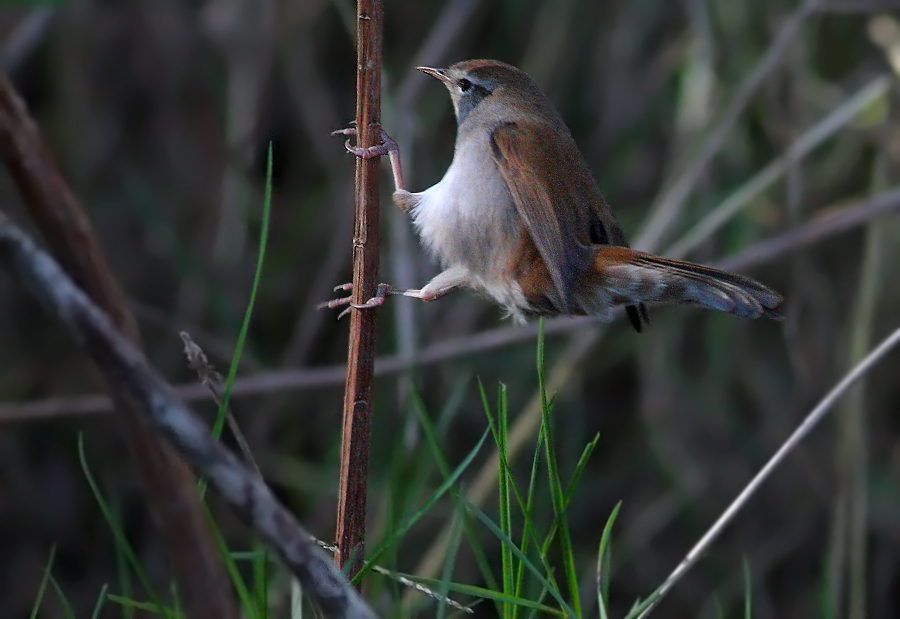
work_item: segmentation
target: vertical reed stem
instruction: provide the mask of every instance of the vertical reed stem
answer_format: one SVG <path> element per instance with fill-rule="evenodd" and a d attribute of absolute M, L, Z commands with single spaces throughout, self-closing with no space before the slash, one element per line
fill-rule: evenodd
<path fill-rule="evenodd" d="M 366 483 L 369 454 L 371 419 L 371 392 L 374 364 L 375 310 L 351 310 L 347 376 L 345 394 L 340 487 L 336 538 L 339 550 L 336 554 L 337 564 L 352 578 L 361 568 L 364 555 L 366 512 Z M 357 19 L 357 144 L 365 148 L 378 144 L 381 138 L 380 110 L 381 80 L 382 0 L 358 0 Z M 353 246 L 353 303 L 363 303 L 375 294 L 378 270 L 379 234 L 379 158 L 368 159 L 356 158 L 356 207 Z"/>

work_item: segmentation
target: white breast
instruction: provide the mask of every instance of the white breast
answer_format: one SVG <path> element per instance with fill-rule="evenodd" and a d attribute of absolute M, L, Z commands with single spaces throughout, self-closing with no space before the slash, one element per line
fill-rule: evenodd
<path fill-rule="evenodd" d="M 509 273 L 510 260 L 520 241 L 522 225 L 511 196 L 492 158 L 488 141 L 489 134 L 485 130 L 483 139 L 469 133 L 462 147 L 458 145 L 451 165 L 441 181 L 423 192 L 411 195 L 413 222 L 426 249 L 445 268 L 464 268 L 469 276 L 468 286 L 482 291 L 513 313 L 518 314 L 517 308 L 525 305 L 520 289 L 511 279 Z"/>

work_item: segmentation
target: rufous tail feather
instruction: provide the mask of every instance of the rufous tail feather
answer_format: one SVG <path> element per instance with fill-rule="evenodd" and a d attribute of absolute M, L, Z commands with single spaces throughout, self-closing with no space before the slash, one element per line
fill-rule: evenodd
<path fill-rule="evenodd" d="M 747 277 L 694 263 L 665 258 L 618 246 L 596 246 L 592 271 L 583 283 L 582 304 L 588 313 L 592 313 L 590 306 L 619 306 L 685 304 L 698 306 L 749 318 L 783 319 L 781 307 L 784 299 L 777 292 Z"/>

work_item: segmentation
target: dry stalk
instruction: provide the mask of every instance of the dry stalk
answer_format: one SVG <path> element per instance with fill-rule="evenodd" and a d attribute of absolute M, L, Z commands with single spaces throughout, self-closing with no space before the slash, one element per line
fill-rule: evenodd
<path fill-rule="evenodd" d="M 83 293 L 52 258 L 38 247 L 4 215 L 0 212 L 0 263 L 51 312 L 102 372 L 111 390 L 119 400 L 144 417 L 147 427 L 169 442 L 200 477 L 205 477 L 210 485 L 259 536 L 269 548 L 292 572 L 324 617 L 338 619 L 374 619 L 375 615 L 295 518 L 276 498 L 260 477 L 248 468 L 228 449 L 212 436 L 209 430 L 177 396 L 174 390 L 148 363 L 141 351 L 118 331 L 108 316 Z M 227 598 L 229 589 L 208 592 L 212 597 Z M 205 601 L 210 609 L 220 606 L 216 599 Z M 208 612 L 203 613 L 189 617 L 210 616 Z"/>
<path fill-rule="evenodd" d="M 350 331 L 345 394 L 340 483 L 336 533 L 338 552 L 335 557 L 338 564 L 352 578 L 363 566 L 366 522 L 366 492 L 371 426 L 371 395 L 374 373 L 376 312 L 371 310 L 355 310 L 350 313 Z M 375 146 L 381 139 L 381 78 L 382 0 L 359 0 L 357 7 L 357 109 L 356 113 L 357 145 L 364 147 Z M 353 246 L 353 302 L 359 305 L 375 295 L 377 281 L 379 242 L 379 157 L 371 159 L 356 158 L 356 204 Z"/>

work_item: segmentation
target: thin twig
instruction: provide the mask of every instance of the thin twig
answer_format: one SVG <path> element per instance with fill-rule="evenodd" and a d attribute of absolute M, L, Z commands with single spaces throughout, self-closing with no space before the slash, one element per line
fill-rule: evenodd
<path fill-rule="evenodd" d="M 672 587 L 695 563 L 770 475 L 825 416 L 854 383 L 864 375 L 900 342 L 900 329 L 897 329 L 843 378 L 812 411 L 759 472 L 747 485 L 738 496 L 687 554 L 682 561 L 657 591 L 658 596 L 651 605 L 644 609 L 638 619 L 646 617 Z"/>
<path fill-rule="evenodd" d="M 193 341 L 187 332 L 181 330 L 179 334 L 184 344 L 184 352 L 190 367 L 197 372 L 202 384 L 208 389 L 215 403 L 221 408 L 223 402 L 222 389 L 223 377 L 212 365 L 201 347 Z M 232 408 L 234 404 L 230 402 L 225 412 L 228 425 L 245 460 L 254 470 L 261 479 L 262 473 L 250 449 L 249 445 L 234 416 Z"/>
<path fill-rule="evenodd" d="M 862 225 L 877 217 L 900 209 L 900 189 L 895 189 L 842 208 L 822 212 L 798 227 L 762 241 L 735 255 L 717 262 L 716 267 L 727 270 L 741 270 L 773 261 L 788 254 L 805 248 Z"/>
<path fill-rule="evenodd" d="M 393 355 L 376 359 L 375 376 L 390 376 L 414 367 L 423 367 L 485 351 L 512 345 L 533 339 L 537 332 L 537 324 L 501 327 L 467 337 L 452 339 L 429 346 L 420 356 L 412 360 Z M 336 387 L 344 383 L 346 378 L 346 366 L 342 364 L 310 369 L 287 369 L 236 378 L 232 391 L 232 397 L 254 395 L 284 391 L 301 391 Z M 111 412 L 110 398 L 100 395 L 49 398 L 26 403 L 0 406 L 0 422 L 29 421 L 59 417 Z M 596 324 L 596 320 L 586 318 L 546 321 L 545 335 L 555 335 Z M 189 402 L 209 398 L 208 390 L 192 382 L 175 387 L 179 395 Z"/>
<path fill-rule="evenodd" d="M 196 371 L 203 385 L 207 387 L 217 405 L 222 406 L 222 396 L 221 389 L 223 378 L 219 372 L 212 366 L 202 348 L 194 342 L 187 332 L 181 331 L 179 335 L 184 343 L 184 352 L 190 367 Z M 392 571 L 378 565 L 371 565 L 372 570 L 403 585 L 444 603 L 453 608 L 471 614 L 475 611 L 425 586 L 410 580 L 401 574 Z M 259 478 L 263 478 L 261 470 L 253 457 L 246 440 L 235 420 L 231 410 L 226 411 L 229 425 L 245 460 L 251 467 Z M 330 553 L 334 554 L 338 552 L 337 546 L 323 541 L 314 536 L 310 536 L 311 541 Z"/>
<path fill-rule="evenodd" d="M 836 592 L 847 592 L 847 605 L 834 604 L 832 608 L 845 608 L 847 619 L 863 619 L 867 616 L 869 508 L 868 483 L 869 478 L 868 423 L 869 417 L 866 406 L 865 381 L 860 381 L 848 394 L 839 410 L 837 419 L 839 438 L 836 456 L 837 481 L 834 526 L 836 546 L 842 552 L 830 554 L 844 556 L 846 561 L 834 562 L 832 574 L 839 577 L 833 588 Z M 863 257 L 859 266 L 859 284 L 849 327 L 848 366 L 852 367 L 864 356 L 871 345 L 873 326 L 880 296 L 884 290 L 886 249 L 888 245 L 887 228 L 882 220 L 875 219 L 867 226 Z M 881 151 L 873 167 L 873 187 L 881 187 L 885 185 L 889 156 L 888 127 L 896 121 L 895 114 L 887 114 L 881 128 L 886 130 L 880 142 Z"/>
<path fill-rule="evenodd" d="M 337 563 L 352 578 L 363 566 L 366 519 L 366 485 L 368 468 L 371 420 L 371 394 L 374 371 L 376 310 L 353 310 L 350 316 L 350 331 L 344 406 L 341 467 L 336 534 L 338 548 Z M 383 11 L 381 0 L 359 0 L 357 7 L 357 108 L 356 112 L 357 144 L 363 148 L 377 145 L 381 139 L 380 99 L 381 95 L 381 56 Z M 379 251 L 379 157 L 371 159 L 356 158 L 356 204 L 353 247 L 353 302 L 363 304 L 376 293 Z"/>
<path fill-rule="evenodd" d="M 137 326 L 129 310 L 123 293 L 111 271 L 87 216 L 66 182 L 21 99 L 5 75 L 0 74 L 0 152 L 28 207 L 30 213 L 57 258 L 71 276 L 136 346 L 140 341 Z M 140 413 L 123 401 L 116 401 L 122 433 L 142 482 L 149 512 L 160 533 L 187 615 L 194 617 L 232 618 L 239 616 L 234 599 L 230 594 L 231 585 L 202 511 L 192 475 L 182 461 L 147 428 L 140 418 Z M 115 399 L 115 389 L 106 384 Z"/>
<path fill-rule="evenodd" d="M 370 619 L 376 616 L 349 585 L 344 577 L 310 539 L 309 535 L 286 508 L 280 504 L 262 480 L 246 468 L 233 453 L 210 435 L 209 431 L 178 398 L 175 392 L 156 371 L 150 367 L 142 353 L 119 333 L 109 319 L 69 278 L 52 258 L 40 249 L 4 215 L 0 213 L 0 261 L 61 323 L 78 344 L 96 363 L 117 395 L 145 417 L 152 427 L 175 447 L 198 475 L 207 478 L 210 484 L 288 567 L 326 617 Z M 210 594 L 222 596 L 227 588 Z"/>
<path fill-rule="evenodd" d="M 760 242 L 744 251 L 714 263 L 718 268 L 740 271 L 765 264 L 860 226 L 874 218 L 900 209 L 900 188 L 870 199 L 828 211 L 795 228 Z M 408 370 L 412 366 L 422 367 L 532 340 L 538 331 L 536 323 L 523 326 L 506 326 L 429 345 L 414 361 L 395 356 L 378 357 L 375 364 L 375 376 L 388 376 Z M 346 368 L 342 364 L 311 369 L 289 369 L 236 378 L 232 396 L 247 396 L 280 391 L 299 391 L 334 387 L 345 382 Z M 0 405 L 0 422 L 33 421 L 51 418 L 111 412 L 111 400 L 101 395 L 55 397 L 19 404 Z M 568 319 L 560 318 L 545 321 L 545 336 L 560 335 L 595 324 L 595 320 L 587 318 Z M 179 396 L 189 401 L 205 399 L 208 391 L 193 383 L 176 387 Z"/>
<path fill-rule="evenodd" d="M 765 240 L 742 252 L 714 263 L 719 268 L 738 271 L 769 263 L 790 253 L 824 241 L 836 235 L 853 229 L 880 215 L 900 210 L 900 188 L 849 206 L 828 211 L 795 228 Z M 375 364 L 375 376 L 388 376 L 408 370 L 412 366 L 422 367 L 520 343 L 534 338 L 537 332 L 537 324 L 523 326 L 506 326 L 429 345 L 414 361 L 395 356 L 378 357 Z M 236 378 L 232 396 L 247 396 L 280 391 L 300 391 L 335 387 L 345 382 L 346 368 L 342 364 L 311 369 L 289 369 Z M 0 405 L 0 422 L 33 421 L 51 418 L 111 412 L 111 400 L 101 395 L 55 397 L 19 404 Z M 597 322 L 588 318 L 566 319 L 549 319 L 545 323 L 545 336 L 558 335 L 584 328 Z M 205 389 L 193 383 L 176 387 L 179 396 L 189 401 L 205 399 L 209 395 Z"/>

